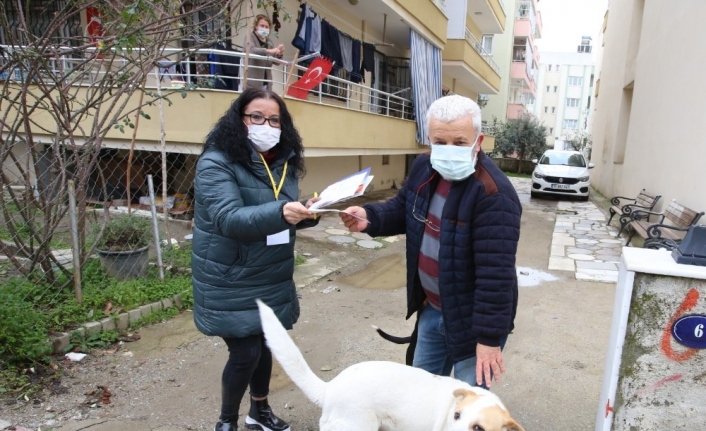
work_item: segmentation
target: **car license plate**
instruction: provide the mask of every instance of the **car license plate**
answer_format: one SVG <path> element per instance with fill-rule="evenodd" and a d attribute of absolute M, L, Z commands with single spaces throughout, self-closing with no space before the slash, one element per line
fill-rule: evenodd
<path fill-rule="evenodd" d="M 556 189 L 568 189 L 570 188 L 569 185 L 565 184 L 551 184 L 551 188 Z"/>

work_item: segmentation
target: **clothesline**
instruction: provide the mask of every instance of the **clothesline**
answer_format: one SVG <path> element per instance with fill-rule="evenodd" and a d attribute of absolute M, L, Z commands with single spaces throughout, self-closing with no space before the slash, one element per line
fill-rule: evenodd
<path fill-rule="evenodd" d="M 316 3 L 317 7 L 322 9 L 327 12 L 327 16 L 336 18 L 337 20 L 356 32 L 360 32 L 362 30 L 356 27 L 338 16 L 323 5 L 321 4 L 319 0 L 310 0 L 309 3 Z M 371 41 L 377 45 L 390 46 L 400 53 L 400 54 L 404 55 L 405 53 L 394 45 L 391 45 L 378 39 L 363 31 L 362 34 L 365 37 L 366 41 Z M 301 1 L 299 3 L 305 3 L 307 2 Z"/>

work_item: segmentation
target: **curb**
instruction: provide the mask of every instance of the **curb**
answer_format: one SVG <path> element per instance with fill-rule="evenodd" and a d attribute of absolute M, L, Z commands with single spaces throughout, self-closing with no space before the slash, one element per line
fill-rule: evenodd
<path fill-rule="evenodd" d="M 181 294 L 175 294 L 173 297 L 141 306 L 135 309 L 125 312 L 113 317 L 108 317 L 100 320 L 83 323 L 80 327 L 68 332 L 59 332 L 52 335 L 49 340 L 52 346 L 53 354 L 63 354 L 65 348 L 69 345 L 71 334 L 76 332 L 82 335 L 93 336 L 103 331 L 120 330 L 125 330 L 140 319 L 147 316 L 153 312 L 175 307 L 179 309 L 183 309 L 183 300 Z"/>

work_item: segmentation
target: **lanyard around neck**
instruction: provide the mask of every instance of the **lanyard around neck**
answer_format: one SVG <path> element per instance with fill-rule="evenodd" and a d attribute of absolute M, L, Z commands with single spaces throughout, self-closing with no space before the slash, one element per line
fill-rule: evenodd
<path fill-rule="evenodd" d="M 279 185 L 277 185 L 266 161 L 261 153 L 258 153 L 260 156 L 270 179 L 272 186 L 275 198 L 277 200 L 284 183 L 286 176 L 288 164 L 288 161 L 285 162 L 282 174 Z"/>

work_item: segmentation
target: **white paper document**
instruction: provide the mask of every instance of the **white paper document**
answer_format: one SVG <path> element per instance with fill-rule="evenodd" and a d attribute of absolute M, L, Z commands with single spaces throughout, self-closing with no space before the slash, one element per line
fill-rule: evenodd
<path fill-rule="evenodd" d="M 271 246 L 284 244 L 288 244 L 290 239 L 289 234 L 289 228 L 278 233 L 272 235 L 268 235 L 266 242 L 267 246 Z"/>
<path fill-rule="evenodd" d="M 370 167 L 342 179 L 324 189 L 320 195 L 320 200 L 309 207 L 310 212 L 337 211 L 328 209 L 326 207 L 350 198 L 361 196 L 374 177 L 370 174 Z"/>

